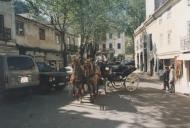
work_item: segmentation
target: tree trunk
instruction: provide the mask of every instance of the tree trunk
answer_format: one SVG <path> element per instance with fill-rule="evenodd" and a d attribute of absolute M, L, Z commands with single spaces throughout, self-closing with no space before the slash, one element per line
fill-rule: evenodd
<path fill-rule="evenodd" d="M 81 36 L 81 40 L 80 51 L 80 56 L 82 62 L 83 60 L 83 58 L 85 50 L 84 37 L 83 33 Z"/>
<path fill-rule="evenodd" d="M 68 62 L 67 61 L 67 45 L 65 39 L 65 33 L 63 30 L 61 33 L 61 54 L 63 59 L 63 63 L 64 67 L 67 66 Z"/>

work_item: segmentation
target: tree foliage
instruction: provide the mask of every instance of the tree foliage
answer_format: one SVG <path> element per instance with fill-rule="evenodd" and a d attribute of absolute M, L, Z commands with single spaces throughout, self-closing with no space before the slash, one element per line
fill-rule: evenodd
<path fill-rule="evenodd" d="M 86 51 L 93 56 L 95 53 L 97 49 L 98 42 L 100 42 L 103 38 L 105 34 L 109 27 L 109 25 L 107 21 L 107 14 L 106 16 L 108 4 L 108 0 L 82 0 L 84 1 L 79 0 L 75 0 L 75 14 L 73 19 L 74 25 L 74 27 L 77 32 L 77 33 L 81 35 L 81 43 L 82 43 L 84 47 L 80 47 L 85 49 L 85 45 L 88 50 Z M 81 49 L 81 56 L 83 56 L 83 54 L 84 50 Z"/>
<path fill-rule="evenodd" d="M 65 34 L 70 27 L 74 30 L 75 34 L 79 34 L 81 37 L 81 43 L 82 43 L 80 52 L 82 57 L 85 51 L 93 56 L 96 52 L 98 43 L 105 39 L 105 34 L 109 32 L 113 28 L 119 31 L 126 32 L 128 36 L 133 36 L 134 31 L 140 24 L 144 20 L 145 12 L 145 0 L 26 0 L 35 14 L 44 16 L 48 18 L 51 23 L 55 28 L 55 29 L 61 33 L 63 48 L 63 56 L 65 57 L 67 54 L 67 48 L 66 50 L 67 45 L 65 41 Z M 66 58 L 63 60 L 66 61 Z"/>
<path fill-rule="evenodd" d="M 109 12 L 109 20 L 115 25 L 117 30 L 124 32 L 125 32 L 128 37 L 132 39 L 132 41 L 129 40 L 126 45 L 126 51 L 129 55 L 130 54 L 134 52 L 134 42 L 133 35 L 134 31 L 145 19 L 145 0 L 117 0 L 112 7 Z"/>
<path fill-rule="evenodd" d="M 25 2 L 21 1 L 15 0 L 14 3 L 15 12 L 16 14 L 27 13 L 29 12 L 29 8 Z"/>
<path fill-rule="evenodd" d="M 135 29 L 144 21 L 145 17 L 145 0 L 117 0 L 117 2 L 115 2 L 115 6 L 112 7 L 110 11 L 110 20 L 116 24 L 117 28 L 122 31 L 126 32 L 128 35 L 132 37 Z"/>

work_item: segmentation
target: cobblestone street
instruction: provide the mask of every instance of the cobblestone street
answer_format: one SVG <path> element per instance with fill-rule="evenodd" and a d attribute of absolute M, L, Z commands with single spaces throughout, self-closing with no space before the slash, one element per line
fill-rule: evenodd
<path fill-rule="evenodd" d="M 7 99 L 1 102 L 0 107 L 0 128 L 77 128 L 143 128 L 182 128 L 180 127 L 186 128 L 190 127 L 190 110 L 189 112 L 190 104 L 190 99 L 189 97 L 172 94 L 167 93 L 160 90 L 160 82 L 155 80 L 147 79 L 143 79 L 140 84 L 140 88 L 134 93 L 128 93 L 124 91 L 117 91 L 111 92 L 106 95 L 102 95 L 97 97 L 94 104 L 88 103 L 88 96 L 84 100 L 85 102 L 81 104 L 77 101 L 73 100 L 71 96 L 65 91 L 57 93 L 53 93 L 48 95 L 33 95 L 22 98 L 15 98 Z"/>

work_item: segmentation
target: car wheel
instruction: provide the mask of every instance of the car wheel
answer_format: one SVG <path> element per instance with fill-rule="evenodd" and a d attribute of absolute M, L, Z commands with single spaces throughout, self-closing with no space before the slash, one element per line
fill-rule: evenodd
<path fill-rule="evenodd" d="M 112 82 L 111 84 L 115 89 L 119 89 L 122 88 L 123 84 L 122 86 L 122 82 Z"/>

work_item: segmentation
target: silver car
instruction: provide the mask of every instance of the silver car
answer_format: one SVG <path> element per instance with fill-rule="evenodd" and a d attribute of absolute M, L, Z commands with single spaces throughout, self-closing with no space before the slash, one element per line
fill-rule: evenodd
<path fill-rule="evenodd" d="M 37 67 L 32 58 L 28 56 L 22 55 L 0 55 L 0 91 L 8 90 L 10 89 L 23 88 L 27 87 L 38 86 L 39 84 L 39 72 Z"/>

